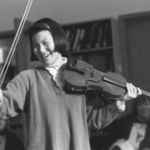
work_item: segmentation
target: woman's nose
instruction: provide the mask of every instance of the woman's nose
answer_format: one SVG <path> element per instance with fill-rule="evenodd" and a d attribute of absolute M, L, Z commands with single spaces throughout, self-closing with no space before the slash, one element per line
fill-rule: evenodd
<path fill-rule="evenodd" d="M 42 54 L 45 50 L 45 47 L 42 45 L 39 46 L 39 50 Z"/>

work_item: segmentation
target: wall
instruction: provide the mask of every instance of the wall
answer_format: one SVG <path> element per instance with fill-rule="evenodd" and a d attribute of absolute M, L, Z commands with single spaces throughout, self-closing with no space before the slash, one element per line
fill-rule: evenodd
<path fill-rule="evenodd" d="M 46 17 L 50 17 L 59 22 L 63 24 L 89 20 L 103 18 L 109 17 L 113 17 L 117 18 L 119 16 L 118 15 L 131 13 L 138 12 L 148 11 L 150 10 L 149 5 L 150 7 L 150 0 L 33 0 L 33 3 L 31 8 L 27 19 L 34 22 L 35 21 L 41 18 Z M 22 17 L 23 13 L 27 3 L 27 0 L 0 0 L 0 31 L 14 30 L 14 23 L 13 19 L 17 17 L 20 18 Z"/>

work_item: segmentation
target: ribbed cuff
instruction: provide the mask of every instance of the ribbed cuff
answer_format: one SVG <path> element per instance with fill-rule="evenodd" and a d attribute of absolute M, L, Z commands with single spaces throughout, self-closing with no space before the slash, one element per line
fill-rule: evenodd
<path fill-rule="evenodd" d="M 116 101 L 116 104 L 119 110 L 119 111 L 123 112 L 125 110 L 126 106 L 124 101 L 118 101 L 120 100 Z"/>

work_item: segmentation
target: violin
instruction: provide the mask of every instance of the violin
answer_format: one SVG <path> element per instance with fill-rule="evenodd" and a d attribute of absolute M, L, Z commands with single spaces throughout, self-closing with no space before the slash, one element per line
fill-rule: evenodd
<path fill-rule="evenodd" d="M 127 82 L 125 78 L 121 75 L 116 73 L 110 72 L 105 73 L 95 69 L 92 65 L 84 61 L 77 59 L 75 61 L 75 59 L 71 62 L 67 63 L 67 64 L 64 71 L 64 83 L 65 87 L 72 91 L 83 91 L 94 90 L 102 92 L 104 96 L 105 96 L 113 100 L 117 100 L 121 99 L 123 95 L 127 92 L 126 85 Z M 141 89 L 142 93 L 143 94 L 149 96 L 150 96 L 150 93 L 147 92 Z"/>

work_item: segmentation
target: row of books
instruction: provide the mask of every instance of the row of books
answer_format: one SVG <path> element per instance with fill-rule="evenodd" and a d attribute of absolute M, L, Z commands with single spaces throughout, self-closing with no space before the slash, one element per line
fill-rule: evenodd
<path fill-rule="evenodd" d="M 72 51 L 78 51 L 88 49 L 104 47 L 109 46 L 112 44 L 111 36 L 110 33 L 111 33 L 110 24 L 108 24 L 101 26 L 97 23 L 93 23 L 92 26 L 78 27 L 73 27 L 75 26 L 69 27 L 64 29 L 68 38 L 70 42 L 70 48 L 67 50 Z"/>

